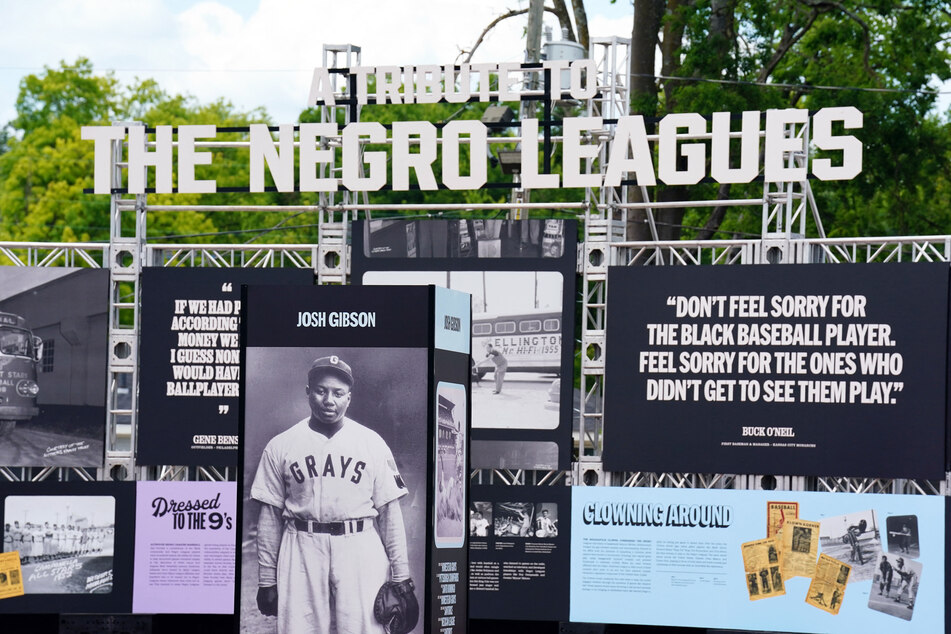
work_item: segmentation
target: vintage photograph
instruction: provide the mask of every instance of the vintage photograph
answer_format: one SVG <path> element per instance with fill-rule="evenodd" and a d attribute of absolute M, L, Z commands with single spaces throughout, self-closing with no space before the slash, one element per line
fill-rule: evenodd
<path fill-rule="evenodd" d="M 773 537 L 777 535 L 782 528 L 786 520 L 798 518 L 799 502 L 785 502 L 769 501 L 767 504 L 767 537 Z"/>
<path fill-rule="evenodd" d="M 493 535 L 493 521 L 492 502 L 476 501 L 471 504 L 469 515 L 469 533 L 470 537 L 488 537 Z"/>
<path fill-rule="evenodd" d="M 103 462 L 107 352 L 108 270 L 49 267 L 0 267 L 0 466 L 54 466 L 99 467 Z"/>
<path fill-rule="evenodd" d="M 4 500 L 4 551 L 19 553 L 25 594 L 87 594 L 112 592 L 115 527 L 115 499 L 111 496 L 11 496 Z"/>
<path fill-rule="evenodd" d="M 782 548 L 782 562 L 784 578 L 789 579 L 797 576 L 811 577 L 814 573 L 818 551 L 820 524 L 816 522 L 797 519 L 786 519 L 778 537 Z"/>
<path fill-rule="evenodd" d="M 876 610 L 906 620 L 911 620 L 913 613 L 923 567 L 921 563 L 901 556 L 889 555 L 881 555 L 869 595 L 868 608 Z"/>
<path fill-rule="evenodd" d="M 554 503 L 536 503 L 534 511 L 535 513 L 535 525 L 534 536 L 537 538 L 553 538 L 558 536 L 558 506 Z"/>
<path fill-rule="evenodd" d="M 832 614 L 838 614 L 843 601 L 852 568 L 844 563 L 825 554 L 821 554 L 814 568 L 806 599 L 806 603 Z"/>
<path fill-rule="evenodd" d="M 882 554 L 880 530 L 874 509 L 827 518 L 820 519 L 820 552 L 851 566 L 850 583 L 871 580 L 874 575 Z"/>
<path fill-rule="evenodd" d="M 247 348 L 244 435 L 246 442 L 243 466 L 244 487 L 239 615 L 242 633 L 269 633 L 297 628 L 328 632 L 333 621 L 339 631 L 382 632 L 384 627 L 373 616 L 373 601 L 384 582 L 396 582 L 423 603 L 426 540 L 406 537 L 426 535 L 427 450 L 419 440 L 427 435 L 428 361 L 426 348 Z"/>
<path fill-rule="evenodd" d="M 754 600 L 784 595 L 785 589 L 779 558 L 779 543 L 776 537 L 742 543 L 741 550 L 749 599 Z"/>
<path fill-rule="evenodd" d="M 418 285 L 435 284 L 473 295 L 472 304 L 472 427 L 478 429 L 557 429 L 560 418 L 560 377 L 562 353 L 563 276 L 558 272 L 526 271 L 373 271 L 363 274 L 363 285 Z"/>
<path fill-rule="evenodd" d="M 17 596 L 21 596 L 24 594 L 20 561 L 17 553 L 11 552 L 5 552 L 0 555 L 0 599 Z"/>
<path fill-rule="evenodd" d="M 438 548 L 461 548 L 465 542 L 465 487 L 467 472 L 465 467 L 466 447 L 466 393 L 464 385 L 440 382 L 436 390 L 437 408 L 436 462 L 435 468 L 436 488 L 435 539 Z"/>
<path fill-rule="evenodd" d="M 887 536 L 888 553 L 899 554 L 917 560 L 920 556 L 918 525 L 917 516 L 913 515 L 887 517 L 885 521 Z"/>
<path fill-rule="evenodd" d="M 525 538 L 534 536 L 534 504 L 530 502 L 500 502 L 494 504 L 494 531 L 497 538 L 511 538 L 516 537 Z"/>
<path fill-rule="evenodd" d="M 529 219 L 519 220 L 497 219 L 408 220 L 402 219 L 367 220 L 364 224 L 364 256 L 371 258 L 555 258 L 563 256 L 565 247 L 565 221 L 556 219 Z"/>

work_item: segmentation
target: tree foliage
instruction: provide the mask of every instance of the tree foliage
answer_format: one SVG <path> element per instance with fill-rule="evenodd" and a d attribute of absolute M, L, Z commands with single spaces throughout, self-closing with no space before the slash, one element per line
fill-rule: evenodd
<path fill-rule="evenodd" d="M 741 111 L 791 107 L 810 109 L 851 104 L 863 112 L 864 170 L 857 178 L 843 183 L 812 182 L 826 234 L 848 236 L 946 233 L 951 219 L 951 176 L 948 169 L 951 135 L 945 113 L 935 113 L 935 86 L 951 77 L 951 63 L 946 44 L 951 18 L 947 1 L 875 0 L 863 3 L 820 0 L 633 0 L 631 111 L 653 119 L 671 112 Z M 149 126 L 212 123 L 222 129 L 269 121 L 263 108 L 241 113 L 224 99 L 203 104 L 188 96 L 169 94 L 149 78 L 124 86 L 112 74 L 96 72 L 89 60 L 83 58 L 22 78 L 14 120 L 0 131 L 0 240 L 107 240 L 109 233 L 108 197 L 83 194 L 93 180 L 93 143 L 80 140 L 80 126 L 138 120 Z M 318 218 L 316 213 L 189 212 L 150 213 L 147 233 L 151 241 L 228 241 L 313 242 Z M 754 235 L 760 232 L 759 209 L 688 207 L 655 211 L 663 238 Z M 388 123 L 407 120 L 445 121 L 481 117 L 486 103 L 366 106 L 360 118 Z M 500 186 L 465 192 L 382 191 L 369 193 L 370 202 L 407 204 L 446 202 L 499 203 L 511 200 L 511 188 Z M 222 193 L 211 195 L 149 195 L 150 204 L 316 204 L 316 194 Z M 215 178 L 220 188 L 247 186 L 248 149 L 214 148 L 212 165 L 197 167 L 197 178 Z M 702 184 L 688 188 L 659 186 L 649 193 L 656 201 L 761 197 L 762 184 L 734 185 Z M 560 1 L 548 8 L 576 39 L 583 39 L 586 20 L 582 0 Z M 576 190 L 531 191 L 531 201 L 582 200 L 584 192 Z M 511 182 L 490 156 L 489 183 Z M 649 238 L 643 223 L 634 223 L 631 238 Z M 243 133 L 219 133 L 218 140 L 246 139 Z M 492 137 L 518 134 L 513 128 L 491 130 Z M 304 110 L 300 121 L 315 121 L 316 111 Z M 581 114 L 557 109 L 553 118 Z M 554 170 L 561 158 L 556 146 Z M 441 156 L 433 166 L 439 174 Z"/>
<path fill-rule="evenodd" d="M 97 73 L 88 59 L 81 58 L 72 64 L 64 63 L 22 80 L 16 106 L 17 117 L 8 124 L 0 141 L 0 239 L 23 241 L 106 241 L 109 237 L 109 202 L 106 196 L 82 193 L 93 186 L 93 144 L 79 138 L 82 125 L 110 124 L 115 121 L 139 121 L 148 126 L 210 123 L 222 127 L 247 127 L 250 123 L 269 122 L 264 109 L 240 113 L 225 99 L 203 104 L 186 95 L 169 95 L 153 79 L 139 80 L 125 87 L 110 74 Z M 315 241 L 317 214 L 226 212 L 207 213 L 162 211 L 148 214 L 148 237 L 154 241 L 221 242 L 254 240 L 276 242 L 298 242 Z M 313 204 L 317 197 L 299 194 L 274 194 L 221 193 L 212 195 L 149 195 L 149 204 Z M 217 180 L 219 188 L 247 185 L 248 149 L 214 149 L 212 164 L 196 168 L 196 178 Z M 235 140 L 248 137 L 239 133 L 221 133 L 217 140 Z M 278 231 L 267 230 L 280 224 Z"/>
<path fill-rule="evenodd" d="M 951 79 L 951 61 L 945 44 L 951 24 L 947 2 L 886 0 L 865 3 L 805 0 L 634 0 L 633 57 L 636 61 L 631 80 L 631 112 L 660 117 L 669 112 L 714 112 L 796 107 L 814 110 L 829 106 L 853 105 L 864 113 L 864 128 L 857 133 L 864 145 L 864 168 L 859 177 L 847 183 L 813 183 L 827 234 L 848 236 L 947 232 L 948 159 L 951 140 L 947 123 L 935 111 L 937 81 Z M 690 208 L 659 211 L 658 215 L 667 236 L 711 237 L 717 231 L 759 233 L 759 214 Z M 757 186 L 700 186 L 689 189 L 659 187 L 655 195 L 662 200 L 757 195 Z M 654 76 L 654 51 L 661 51 L 661 77 Z M 634 237 L 647 238 L 643 225 L 637 225 Z"/>

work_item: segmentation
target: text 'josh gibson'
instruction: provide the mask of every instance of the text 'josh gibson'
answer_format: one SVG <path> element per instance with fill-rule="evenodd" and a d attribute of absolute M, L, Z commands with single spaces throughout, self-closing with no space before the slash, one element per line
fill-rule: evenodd
<path fill-rule="evenodd" d="M 321 327 L 344 328 L 364 328 L 376 326 L 376 312 L 359 312 L 353 311 L 349 312 L 301 311 L 298 315 L 296 327 Z"/>

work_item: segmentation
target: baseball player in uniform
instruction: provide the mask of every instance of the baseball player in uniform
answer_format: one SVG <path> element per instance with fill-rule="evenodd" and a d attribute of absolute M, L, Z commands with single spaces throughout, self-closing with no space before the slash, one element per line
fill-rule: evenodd
<path fill-rule="evenodd" d="M 470 536 L 487 537 L 489 522 L 485 519 L 480 511 L 476 510 L 472 514 L 470 521 Z"/>
<path fill-rule="evenodd" d="M 504 377 L 507 369 L 507 360 L 500 351 L 496 350 L 490 342 L 485 345 L 486 351 L 486 358 L 491 360 L 495 364 L 494 377 L 495 389 L 492 394 L 497 394 L 501 393 L 504 381 Z"/>
<path fill-rule="evenodd" d="M 362 634 L 383 632 L 383 626 L 374 618 L 374 600 L 385 581 L 405 582 L 411 589 L 405 531 L 399 499 L 408 493 L 389 447 L 377 433 L 347 417 L 354 380 L 351 367 L 335 355 L 316 359 L 308 372 L 307 396 L 312 414 L 270 440 L 265 447 L 251 489 L 251 497 L 261 503 L 257 537 L 259 575 L 258 606 L 263 614 L 277 616 L 279 634 L 328 633 L 333 621 L 339 634 Z"/>
<path fill-rule="evenodd" d="M 24 553 L 24 532 L 20 525 L 19 521 L 14 521 L 12 532 L 13 545 L 13 549 L 19 552 L 22 559 L 30 553 Z"/>
<path fill-rule="evenodd" d="M 556 526 L 549 516 L 549 511 L 543 508 L 541 516 L 536 519 L 536 537 L 544 538 L 545 537 L 555 537 L 557 534 Z"/>

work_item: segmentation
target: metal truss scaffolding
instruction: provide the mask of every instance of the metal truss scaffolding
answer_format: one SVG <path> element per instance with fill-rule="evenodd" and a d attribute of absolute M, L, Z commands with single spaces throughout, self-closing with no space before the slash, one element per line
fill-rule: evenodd
<path fill-rule="evenodd" d="M 515 182 L 516 197 L 509 203 L 370 204 L 366 194 L 346 191 L 319 194 L 318 205 L 284 206 L 149 205 L 146 195 L 110 194 L 110 243 L 0 243 L 3 264 L 15 266 L 76 266 L 108 268 L 110 272 L 107 418 L 104 468 L 97 470 L 62 468 L 0 468 L 0 477 L 10 480 L 79 479 L 235 480 L 235 469 L 179 466 L 139 467 L 135 460 L 137 414 L 140 280 L 142 267 L 293 267 L 313 270 L 319 284 L 344 284 L 348 281 L 350 221 L 362 211 L 368 219 L 373 212 L 411 209 L 416 213 L 457 211 L 528 214 L 556 210 L 575 212 L 584 224 L 584 240 L 578 252 L 581 315 L 579 432 L 576 439 L 577 460 L 570 471 L 483 470 L 472 472 L 472 482 L 506 485 L 561 486 L 565 484 L 697 488 L 776 489 L 947 495 L 949 482 L 891 479 L 683 473 L 606 472 L 601 462 L 605 426 L 614 423 L 603 419 L 604 369 L 608 351 L 605 338 L 608 266 L 674 266 L 828 262 L 833 263 L 917 261 L 951 262 L 951 235 L 875 238 L 826 238 L 808 180 L 764 184 L 762 198 L 652 202 L 647 187 L 588 188 L 583 201 L 537 203 Z M 268 211 L 317 213 L 319 223 L 316 244 L 149 244 L 145 238 L 148 214 L 184 211 Z M 587 141 L 600 145 L 597 159 L 587 159 L 587 173 L 607 171 L 609 145 L 616 120 L 627 113 L 630 41 L 622 38 L 593 38 L 588 54 L 596 69 L 597 94 L 584 105 L 587 115 L 601 117 L 607 124 Z M 720 207 L 759 207 L 762 211 L 762 236 L 756 240 L 658 241 L 653 211 L 665 207 Z M 345 70 L 360 64 L 360 48 L 350 44 L 325 46 L 323 64 L 331 71 L 337 105 L 319 108 L 322 122 L 359 122 L 360 110 Z M 785 167 L 801 168 L 809 164 L 809 124 L 787 125 L 786 136 L 801 151 L 786 151 Z M 111 191 L 123 192 L 123 173 L 128 168 L 126 141 L 111 141 Z M 625 239 L 631 209 L 643 210 L 655 239 L 641 243 Z M 205 147 L 248 147 L 248 142 L 206 142 Z M 336 178 L 332 166 L 321 163 L 321 178 Z M 512 137 L 492 137 L 489 143 L 512 143 Z M 530 99 L 550 97 L 547 88 Z M 126 128 L 142 123 L 116 122 Z M 561 141 L 546 131 L 546 140 Z"/>

